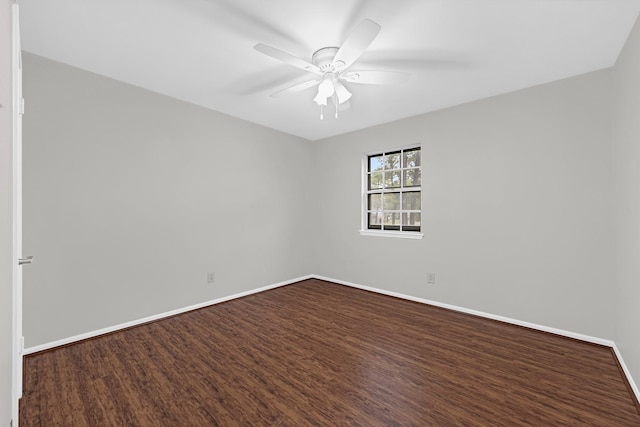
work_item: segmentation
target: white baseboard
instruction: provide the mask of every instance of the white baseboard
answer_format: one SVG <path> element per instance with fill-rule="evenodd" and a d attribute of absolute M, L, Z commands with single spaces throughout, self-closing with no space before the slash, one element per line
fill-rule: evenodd
<path fill-rule="evenodd" d="M 377 288 L 366 286 L 344 281 L 316 275 L 312 275 L 313 278 L 327 281 L 373 292 L 412 301 L 435 306 L 490 319 L 525 327 L 555 334 L 610 347 L 614 345 L 613 341 L 576 333 L 523 321 L 493 314 L 426 299 Z"/>
<path fill-rule="evenodd" d="M 435 306 L 444 308 L 459 312 L 499 321 L 529 328 L 571 338 L 612 348 L 637 399 L 640 403 L 640 392 L 623 360 L 622 356 L 614 341 L 572 332 L 564 330 L 514 319 L 444 303 L 439 302 L 390 291 L 358 284 L 313 274 L 310 277 L 317 279 L 378 293 L 403 299 Z"/>
<path fill-rule="evenodd" d="M 634 381 L 632 376 L 626 365 L 620 352 L 615 342 L 612 347 L 625 375 L 639 403 L 640 401 L 640 391 L 638 387 Z"/>
<path fill-rule="evenodd" d="M 23 354 L 27 355 L 84 340 L 179 314 L 276 288 L 309 279 L 317 279 L 412 301 L 444 308 L 459 312 L 473 315 L 559 335 L 612 348 L 636 397 L 640 402 L 640 392 L 631 375 L 625 363 L 619 350 L 613 341 L 528 322 L 439 302 L 400 293 L 367 286 L 314 274 L 310 274 L 293 279 L 205 302 L 132 321 L 36 346 L 25 348 Z"/>
<path fill-rule="evenodd" d="M 284 286 L 301 281 L 313 278 L 313 275 L 308 275 L 251 290 L 223 297 L 213 300 L 177 309 L 151 316 L 93 331 L 31 347 L 25 348 L 23 354 L 27 355 L 61 346 L 70 344 L 120 330 L 128 328 L 194 310 L 217 304 L 268 290 Z"/>

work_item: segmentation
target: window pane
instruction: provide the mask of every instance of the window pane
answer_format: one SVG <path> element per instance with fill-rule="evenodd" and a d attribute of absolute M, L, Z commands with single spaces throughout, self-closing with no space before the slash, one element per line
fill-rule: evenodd
<path fill-rule="evenodd" d="M 403 192 L 402 210 L 421 210 L 421 192 Z"/>
<path fill-rule="evenodd" d="M 403 229 L 406 229 L 407 226 L 418 226 L 418 228 L 421 224 L 421 214 L 419 213 L 403 213 L 402 216 L 402 221 Z"/>
<path fill-rule="evenodd" d="M 383 166 L 383 155 L 378 155 L 376 156 L 369 156 L 369 172 L 375 171 L 382 170 Z"/>
<path fill-rule="evenodd" d="M 368 228 L 373 229 L 381 229 L 383 215 L 381 211 L 376 213 L 369 213 L 368 218 Z"/>
<path fill-rule="evenodd" d="M 385 212 L 384 215 L 384 229 L 389 230 L 400 230 L 400 213 L 391 213 Z"/>
<path fill-rule="evenodd" d="M 369 175 L 369 190 L 375 189 L 379 189 L 383 187 L 383 172 L 375 172 L 370 174 Z"/>
<path fill-rule="evenodd" d="M 386 188 L 399 188 L 401 184 L 400 179 L 400 172 L 401 171 L 398 170 L 394 171 L 390 171 L 384 172 L 384 183 Z"/>
<path fill-rule="evenodd" d="M 384 195 L 384 210 L 400 210 L 400 193 L 387 193 L 385 194 Z"/>
<path fill-rule="evenodd" d="M 368 197 L 368 210 L 375 211 L 383 210 L 382 209 L 382 194 L 369 194 Z"/>
<path fill-rule="evenodd" d="M 384 161 L 384 165 L 385 169 L 399 169 L 401 168 L 400 161 L 400 152 L 397 152 L 393 153 L 389 153 L 385 156 Z"/>
<path fill-rule="evenodd" d="M 404 186 L 407 187 L 416 186 L 420 186 L 421 184 L 421 169 L 409 169 L 404 171 Z"/>
<path fill-rule="evenodd" d="M 395 213 L 385 212 L 384 215 L 384 222 L 385 228 L 390 225 L 400 225 L 400 213 Z"/>
<path fill-rule="evenodd" d="M 404 151 L 403 156 L 403 168 L 417 167 L 421 165 L 420 158 L 420 149 L 415 149 L 409 150 Z"/>

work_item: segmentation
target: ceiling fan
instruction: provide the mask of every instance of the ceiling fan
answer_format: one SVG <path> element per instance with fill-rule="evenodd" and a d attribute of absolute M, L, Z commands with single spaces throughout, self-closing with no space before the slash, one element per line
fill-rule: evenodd
<path fill-rule="evenodd" d="M 297 84 L 274 93 L 270 96 L 278 96 L 302 91 L 317 86 L 319 90 L 313 100 L 320 106 L 320 118 L 323 119 L 323 107 L 327 106 L 330 99 L 335 106 L 335 117 L 338 118 L 338 105 L 343 104 L 350 99 L 352 95 L 343 82 L 361 84 L 390 84 L 404 82 L 410 76 L 405 72 L 374 70 L 350 70 L 351 65 L 360 57 L 376 37 L 381 29 L 380 25 L 369 19 L 364 19 L 351 33 L 341 47 L 323 47 L 312 54 L 311 63 L 279 49 L 260 43 L 253 46 L 257 51 L 295 67 L 317 75 L 314 79 Z"/>

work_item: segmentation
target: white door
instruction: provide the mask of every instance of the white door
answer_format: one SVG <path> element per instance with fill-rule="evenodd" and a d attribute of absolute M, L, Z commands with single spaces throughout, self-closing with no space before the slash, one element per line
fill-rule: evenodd
<path fill-rule="evenodd" d="M 31 258 L 23 256 L 22 251 L 22 115 L 24 111 L 24 101 L 22 97 L 22 65 L 19 20 L 19 10 L 17 4 L 12 4 L 12 14 L 13 90 L 13 173 L 14 190 L 13 195 L 14 223 L 13 238 L 13 251 L 15 258 L 13 277 L 13 323 L 14 327 L 13 336 L 13 381 L 12 388 L 13 406 L 12 413 L 13 425 L 18 425 L 18 416 L 19 400 L 22 396 L 22 376 L 24 340 L 22 334 L 22 267 L 31 262 Z"/>

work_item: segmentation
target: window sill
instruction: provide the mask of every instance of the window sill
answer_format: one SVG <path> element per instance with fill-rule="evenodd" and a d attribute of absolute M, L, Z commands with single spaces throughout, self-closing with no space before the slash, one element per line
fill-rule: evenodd
<path fill-rule="evenodd" d="M 389 231 L 367 230 L 359 230 L 360 235 L 368 236 L 389 237 L 393 238 L 416 239 L 422 239 L 424 236 L 424 234 L 419 232 L 411 232 Z"/>

